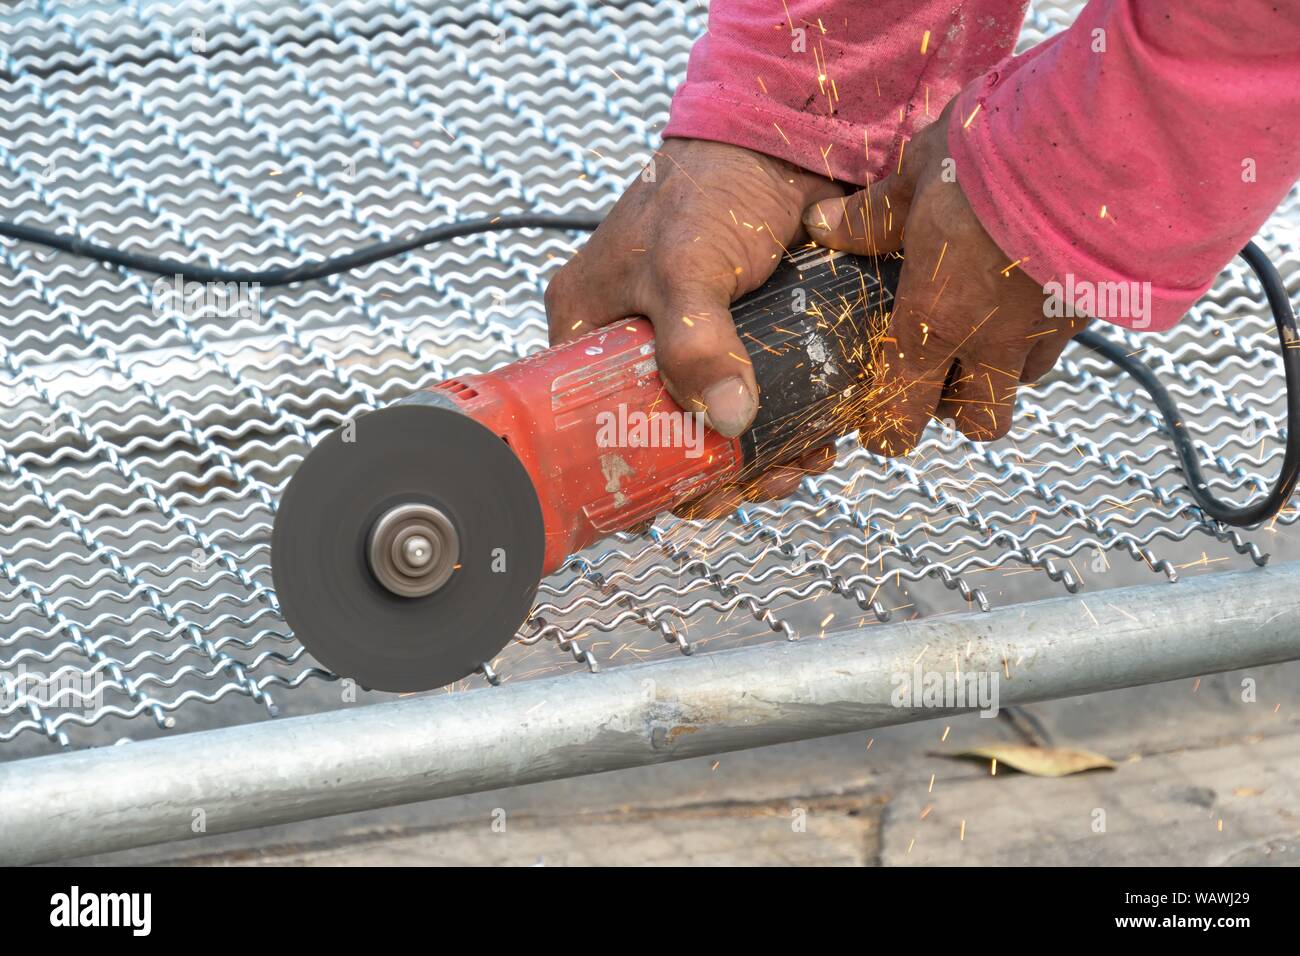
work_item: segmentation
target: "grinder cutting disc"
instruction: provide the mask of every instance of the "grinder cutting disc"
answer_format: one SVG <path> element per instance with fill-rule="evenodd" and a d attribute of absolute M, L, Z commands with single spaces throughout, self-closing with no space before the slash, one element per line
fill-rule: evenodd
<path fill-rule="evenodd" d="M 534 487 L 522 463 L 499 436 L 427 391 L 405 402 L 361 416 L 348 431 L 338 429 L 313 448 L 288 485 L 279 505 L 272 537 L 272 574 L 282 613 L 301 643 L 326 667 L 368 689 L 402 692 L 440 687 L 469 675 L 503 648 L 529 613 L 540 577 L 544 552 L 543 520 Z"/>

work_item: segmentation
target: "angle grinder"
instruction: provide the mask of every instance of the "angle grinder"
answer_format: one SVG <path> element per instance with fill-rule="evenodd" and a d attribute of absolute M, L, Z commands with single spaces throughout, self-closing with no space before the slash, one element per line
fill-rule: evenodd
<path fill-rule="evenodd" d="M 404 692 L 436 688 L 466 677 L 491 661 L 525 623 L 541 578 L 563 567 L 568 556 L 617 531 L 628 530 L 723 483 L 744 480 L 832 441 L 854 428 L 854 396 L 870 388 L 872 335 L 884 328 L 902 263 L 900 258 L 869 259 L 812 248 L 785 257 L 767 284 L 733 304 L 732 317 L 760 387 L 760 407 L 751 429 L 734 439 L 705 428 L 697 410 L 681 409 L 664 390 L 656 366 L 653 327 L 646 319 L 629 319 L 485 374 L 456 376 L 337 428 L 310 450 L 278 503 L 272 538 L 272 572 L 280 609 L 302 645 L 323 665 L 369 689 Z"/>

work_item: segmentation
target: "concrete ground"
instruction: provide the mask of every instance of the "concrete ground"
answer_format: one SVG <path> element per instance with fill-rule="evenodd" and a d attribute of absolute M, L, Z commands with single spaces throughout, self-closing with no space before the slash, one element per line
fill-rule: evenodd
<path fill-rule="evenodd" d="M 619 865 L 1297 865 L 1300 856 L 1300 661 L 1287 664 L 1041 704 L 994 719 L 969 716 L 579 778 L 87 858 L 80 863 L 155 863 L 189 865 L 342 865 L 346 864 Z M 998 741 L 1084 747 L 1115 759 L 1117 768 L 1046 780 L 943 755 Z"/>

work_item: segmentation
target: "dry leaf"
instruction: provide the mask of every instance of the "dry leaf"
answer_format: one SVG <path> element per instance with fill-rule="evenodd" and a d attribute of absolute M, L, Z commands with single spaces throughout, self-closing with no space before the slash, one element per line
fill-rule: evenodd
<path fill-rule="evenodd" d="M 1047 748 L 1028 745 L 1000 744 L 965 751 L 953 754 L 934 754 L 938 756 L 996 761 L 999 767 L 1007 766 L 1026 774 L 1042 777 L 1058 777 L 1095 769 L 1114 769 L 1116 765 L 1112 760 L 1102 755 L 1081 749 L 1061 747 Z"/>

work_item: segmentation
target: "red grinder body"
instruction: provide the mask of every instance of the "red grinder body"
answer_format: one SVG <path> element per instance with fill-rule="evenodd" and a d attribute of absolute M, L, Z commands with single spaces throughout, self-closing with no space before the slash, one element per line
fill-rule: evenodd
<path fill-rule="evenodd" d="M 558 569 L 568 555 L 613 532 L 629 528 L 738 473 L 743 463 L 740 442 L 698 425 L 696 416 L 686 415 L 662 387 L 655 362 L 653 326 L 644 319 L 605 328 L 566 345 L 552 348 L 487 374 L 460 377 L 440 383 L 435 389 L 453 400 L 461 410 L 500 436 L 521 459 L 537 491 L 546 533 L 544 574 Z"/>
<path fill-rule="evenodd" d="M 784 261 L 767 284 L 734 305 L 732 315 L 761 389 L 760 410 L 752 428 L 739 438 L 727 438 L 706 427 L 699 410 L 682 410 L 663 387 L 655 361 L 654 330 L 648 320 L 636 319 L 605 327 L 569 343 L 543 351 L 489 373 L 451 378 L 407 400 L 447 402 L 501 437 L 523 464 L 537 493 L 545 528 L 544 574 L 558 570 L 569 555 L 614 532 L 631 528 L 720 484 L 743 478 L 831 441 L 853 427 L 853 395 L 870 375 L 870 329 L 889 312 L 900 264 L 898 260 L 873 260 L 809 249 Z"/>

